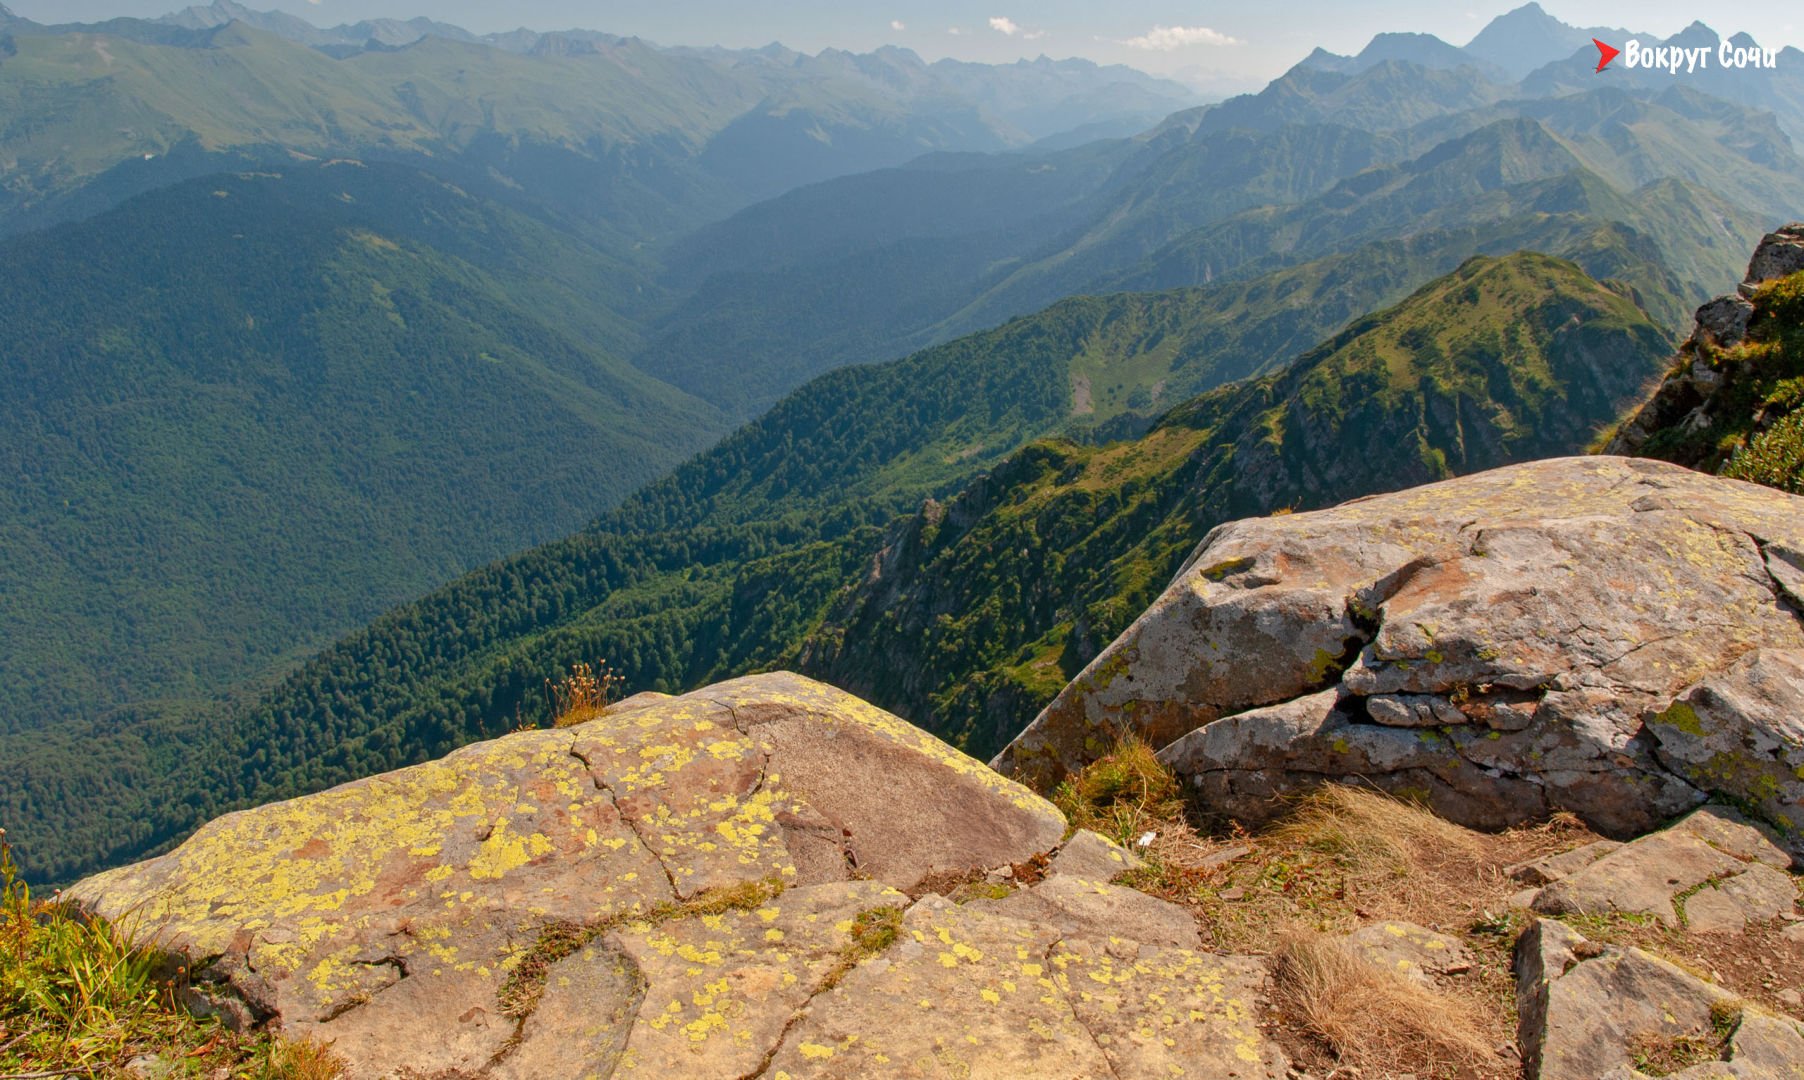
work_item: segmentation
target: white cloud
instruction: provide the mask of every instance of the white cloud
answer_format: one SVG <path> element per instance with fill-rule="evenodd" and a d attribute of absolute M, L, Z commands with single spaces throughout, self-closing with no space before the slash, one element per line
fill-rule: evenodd
<path fill-rule="evenodd" d="M 1180 48 L 1199 45 L 1224 46 L 1242 44 L 1240 40 L 1210 28 L 1201 26 L 1191 27 L 1178 26 L 1170 27 L 1156 27 L 1143 36 L 1126 39 L 1119 43 L 1135 48 L 1157 51 L 1172 51 Z"/>
<path fill-rule="evenodd" d="M 906 29 L 905 23 L 900 20 L 891 20 L 890 25 L 891 29 L 897 31 L 901 31 Z"/>
<path fill-rule="evenodd" d="M 964 33 L 963 29 L 956 27 L 949 27 L 947 33 L 954 36 L 959 36 Z"/>
<path fill-rule="evenodd" d="M 1027 40 L 1037 40 L 1046 36 L 1046 31 L 1028 31 L 1008 17 L 991 17 L 988 21 L 989 26 L 994 30 L 1008 36 L 1019 36 Z"/>

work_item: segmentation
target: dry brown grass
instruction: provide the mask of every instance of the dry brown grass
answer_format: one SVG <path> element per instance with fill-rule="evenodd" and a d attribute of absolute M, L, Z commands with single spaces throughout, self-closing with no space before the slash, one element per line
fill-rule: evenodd
<path fill-rule="evenodd" d="M 1473 1001 L 1443 993 L 1376 966 L 1336 938 L 1320 934 L 1296 934 L 1282 942 L 1273 959 L 1274 1007 L 1292 1032 L 1316 1040 L 1339 1067 L 1351 1066 L 1368 1075 L 1476 1075 L 1499 1063 Z"/>
<path fill-rule="evenodd" d="M 604 660 L 598 664 L 580 663 L 573 665 L 568 674 L 556 680 L 546 680 L 546 694 L 551 707 L 554 728 L 564 728 L 587 722 L 604 714 L 613 701 L 613 696 L 624 680 L 613 672 Z"/>
<path fill-rule="evenodd" d="M 1352 878 L 1373 882 L 1435 870 L 1470 870 L 1484 861 L 1488 846 L 1479 834 L 1448 822 L 1421 807 L 1373 790 L 1329 784 L 1300 799 L 1293 811 L 1269 832 L 1278 845 L 1318 852 L 1335 858 Z"/>
<path fill-rule="evenodd" d="M 1504 872 L 1514 864 L 1586 844 L 1598 837 L 1571 816 L 1493 834 L 1480 833 L 1446 822 L 1418 805 L 1369 789 L 1329 784 L 1297 799 L 1268 827 L 1252 830 L 1210 817 L 1184 800 L 1176 782 L 1144 745 L 1124 744 L 1061 786 L 1052 798 L 1075 824 L 1133 846 L 1149 863 L 1123 882 L 1192 910 L 1207 948 L 1226 953 L 1292 957 L 1293 971 L 1306 971 L 1294 942 L 1323 939 L 1384 918 L 1407 921 L 1463 939 L 1475 956 L 1472 971 L 1438 980 L 1432 1011 L 1419 1001 L 1405 1008 L 1361 1006 L 1359 1016 L 1373 1046 L 1415 1042 L 1410 1014 L 1465 1017 L 1448 1044 L 1433 1044 L 1415 1068 L 1394 1067 L 1356 1040 L 1309 1034 L 1312 1026 L 1272 1016 L 1270 1030 L 1298 1064 L 1322 1076 L 1364 1058 L 1381 1062 L 1377 1067 L 1360 1066 L 1367 1077 L 1413 1071 L 1419 1076 L 1502 1080 L 1519 1076 L 1520 1064 L 1507 1050 L 1514 1043 L 1515 1005 L 1509 953 L 1523 922 L 1507 901 L 1521 887 Z M 1145 849 L 1134 842 L 1149 833 L 1154 837 Z"/>

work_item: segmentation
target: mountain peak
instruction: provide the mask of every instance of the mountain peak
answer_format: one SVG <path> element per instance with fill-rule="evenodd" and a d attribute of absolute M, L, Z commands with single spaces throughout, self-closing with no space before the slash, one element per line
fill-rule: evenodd
<path fill-rule="evenodd" d="M 1464 52 L 1519 79 L 1546 64 L 1569 57 L 1596 35 L 1614 40 L 1627 35 L 1613 28 L 1572 26 L 1549 14 L 1537 3 L 1530 2 L 1495 18 L 1463 47 Z"/>
<path fill-rule="evenodd" d="M 1721 40 L 1720 36 L 1716 31 L 1700 20 L 1696 20 L 1667 40 L 1667 44 L 1690 46 L 1704 45 L 1713 46 L 1719 44 Z"/>

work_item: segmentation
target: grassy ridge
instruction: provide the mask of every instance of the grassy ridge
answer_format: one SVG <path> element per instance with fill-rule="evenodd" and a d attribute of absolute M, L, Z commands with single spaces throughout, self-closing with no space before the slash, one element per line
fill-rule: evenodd
<path fill-rule="evenodd" d="M 1677 423 L 1654 431 L 1637 453 L 1804 495 L 1804 345 L 1804 272 L 1764 284 L 1755 292 L 1746 340 L 1726 349 L 1706 343 L 1680 354 L 1681 365 L 1703 364 L 1719 382 L 1706 402 L 1682 401 L 1684 405 L 1702 405 L 1707 422 L 1697 427 Z"/>
<path fill-rule="evenodd" d="M 946 506 L 920 514 L 897 534 L 885 554 L 883 574 L 845 595 L 825 625 L 803 648 L 804 668 L 888 706 L 982 757 L 994 752 L 1159 594 L 1188 553 L 1214 525 L 1240 517 L 1309 508 L 1523 460 L 1578 451 L 1633 400 L 1662 361 L 1669 340 L 1631 300 L 1560 260 L 1520 253 L 1503 259 L 1475 258 L 1387 311 L 1360 320 L 1277 374 L 1217 390 L 1175 409 L 1142 439 L 1101 446 L 1052 441 L 1029 448 Z"/>

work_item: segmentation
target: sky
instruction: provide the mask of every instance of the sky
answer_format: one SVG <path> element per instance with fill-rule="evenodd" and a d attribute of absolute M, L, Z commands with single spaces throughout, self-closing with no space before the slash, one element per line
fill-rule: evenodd
<path fill-rule="evenodd" d="M 1050 0 L 793 0 L 777 3 L 746 0 L 507 0 L 244 0 L 247 7 L 288 11 L 323 26 L 379 17 L 405 18 L 424 15 L 481 33 L 525 27 L 537 30 L 584 28 L 639 36 L 664 44 L 759 46 L 775 41 L 812 53 L 831 46 L 864 52 L 888 44 L 910 47 L 930 61 L 946 56 L 997 63 L 1045 55 L 1127 64 L 1210 88 L 1233 90 L 1256 86 L 1278 75 L 1318 45 L 1338 53 L 1355 53 L 1378 31 L 1429 32 L 1461 46 L 1493 17 L 1523 2 L 1471 3 L 1460 0 L 1399 0 L 1387 3 L 1349 3 L 1344 0 L 1288 0 L 1284 3 Z M 1745 29 L 1766 47 L 1804 46 L 1804 8 L 1794 2 L 1744 2 L 1732 6 L 1661 0 L 1542 0 L 1547 12 L 1575 26 L 1620 26 L 1665 36 L 1700 18 L 1726 36 Z M 21 16 L 47 22 L 87 21 L 123 15 L 154 16 L 181 6 L 179 0 L 0 0 Z"/>

